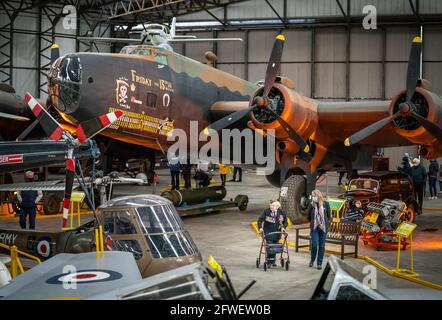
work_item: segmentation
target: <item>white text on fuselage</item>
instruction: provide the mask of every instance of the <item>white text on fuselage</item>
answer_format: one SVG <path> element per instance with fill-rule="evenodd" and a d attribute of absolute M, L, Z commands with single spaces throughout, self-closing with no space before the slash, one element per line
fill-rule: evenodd
<path fill-rule="evenodd" d="M 5 233 L 0 233 L 0 243 L 2 243 L 8 245 L 12 245 L 14 244 L 16 239 L 18 236 L 17 234 Z"/>

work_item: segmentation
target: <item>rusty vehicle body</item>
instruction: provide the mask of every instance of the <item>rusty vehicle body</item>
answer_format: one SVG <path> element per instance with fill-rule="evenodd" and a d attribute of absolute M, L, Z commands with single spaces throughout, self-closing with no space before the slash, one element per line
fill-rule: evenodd
<path fill-rule="evenodd" d="M 391 171 L 378 171 L 374 172 L 369 172 L 361 173 L 353 177 L 349 182 L 346 192 L 338 197 L 347 200 L 347 203 L 355 201 L 361 201 L 363 208 L 366 208 L 367 204 L 371 202 L 381 203 L 385 199 L 399 200 L 404 202 L 407 206 L 407 213 L 406 220 L 412 222 L 417 214 L 419 213 L 419 206 L 414 196 L 412 179 L 406 174 L 401 172 Z"/>

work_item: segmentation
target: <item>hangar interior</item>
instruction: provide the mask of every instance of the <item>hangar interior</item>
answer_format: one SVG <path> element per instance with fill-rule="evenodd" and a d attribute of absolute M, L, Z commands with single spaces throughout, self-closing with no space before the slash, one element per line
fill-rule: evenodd
<path fill-rule="evenodd" d="M 442 71 L 441 44 L 438 40 L 442 35 L 440 23 L 442 8 L 440 1 L 425 0 L 375 1 L 370 3 L 378 10 L 377 28 L 367 31 L 361 26 L 365 1 L 328 0 L 298 1 L 283 0 L 269 1 L 262 0 L 251 1 L 158 1 L 153 4 L 131 1 L 53 1 L 14 0 L 2 2 L 0 9 L 0 82 L 12 85 L 20 95 L 27 91 L 38 97 L 45 98 L 47 94 L 47 80 L 45 75 L 50 65 L 50 48 L 53 42 L 59 44 L 61 54 L 72 52 L 120 52 L 121 44 L 90 43 L 75 38 L 79 36 L 112 37 L 137 37 L 129 32 L 143 30 L 142 22 L 170 23 L 172 16 L 178 17 L 177 32 L 184 34 L 193 34 L 200 38 L 242 37 L 242 42 L 173 43 L 174 51 L 198 61 L 205 62 L 204 53 L 210 50 L 218 56 L 215 67 L 244 79 L 254 82 L 262 80 L 273 39 L 282 29 L 287 39 L 280 69 L 280 74 L 294 80 L 297 91 L 308 97 L 324 101 L 389 100 L 403 88 L 409 51 L 409 40 L 417 34 L 423 37 L 422 77 L 430 81 L 435 92 L 442 92 Z M 384 150 L 393 164 L 400 163 L 400 157 L 396 151 Z M 74 20 L 63 20 L 69 12 L 65 6 L 75 6 Z M 416 154 L 415 148 L 408 148 L 404 150 Z"/>
<path fill-rule="evenodd" d="M 264 79 L 275 36 L 281 33 L 285 35 L 285 45 L 281 60 L 280 75 L 294 80 L 296 91 L 307 97 L 321 101 L 354 101 L 391 100 L 405 88 L 411 41 L 417 35 L 422 38 L 421 77 L 430 81 L 434 92 L 442 94 L 442 0 L 374 0 L 369 2 L 362 0 L 162 0 L 151 1 L 131 0 L 9 0 L 0 2 L 0 82 L 12 86 L 21 97 L 27 92 L 41 99 L 47 99 L 47 74 L 51 66 L 51 45 L 59 44 L 61 56 L 73 52 L 118 53 L 123 45 L 119 43 L 90 42 L 77 37 L 136 38 L 148 23 L 170 24 L 176 16 L 176 33 L 182 35 L 194 35 L 200 38 L 243 38 L 241 42 L 172 43 L 174 52 L 206 64 L 205 52 L 212 51 L 217 57 L 213 67 L 254 83 Z M 204 258 L 216 251 L 223 261 L 239 287 L 244 287 L 251 279 L 258 278 L 257 290 L 245 296 L 249 299 L 268 299 L 272 297 L 267 287 L 274 281 L 281 281 L 286 292 L 298 293 L 276 293 L 277 298 L 306 299 L 319 279 L 320 273 L 309 275 L 307 258 L 294 253 L 292 267 L 299 265 L 296 275 L 286 278 L 286 274 L 268 275 L 250 275 L 252 268 L 244 268 L 245 262 L 239 258 L 258 248 L 260 241 L 252 237 L 243 238 L 245 234 L 255 236 L 249 225 L 250 217 L 256 218 L 265 205 L 269 194 L 276 197 L 279 191 L 269 185 L 260 188 L 265 181 L 246 170 L 244 186 L 234 185 L 227 188 L 227 198 L 245 192 L 249 197 L 249 209 L 247 213 L 227 209 L 226 214 L 201 216 L 184 220 L 196 243 L 202 249 Z M 425 242 L 416 245 L 415 266 L 428 282 L 437 283 L 436 288 L 422 289 L 415 284 L 402 284 L 384 274 L 380 278 L 387 283 L 388 290 L 398 287 L 401 292 L 393 296 L 399 299 L 408 298 L 407 294 L 422 294 L 422 298 L 441 299 L 441 268 L 428 264 L 431 260 L 429 253 L 442 260 L 441 247 L 439 202 L 428 203 L 429 213 L 421 225 L 430 230 L 432 225 L 438 226 L 436 232 L 424 235 Z M 389 160 L 390 169 L 394 171 L 406 151 L 413 157 L 417 155 L 417 146 L 409 146 L 380 150 Z M 362 25 L 367 5 L 374 7 L 377 13 L 375 29 L 366 30 Z M 319 189 L 327 193 L 341 193 L 335 185 L 338 177 L 331 175 L 327 182 L 319 185 Z M 394 263 L 395 253 L 385 254 L 364 249 L 363 255 L 371 254 L 384 263 Z M 156 193 L 154 188 L 129 187 L 116 187 L 121 195 L 128 195 L 131 191 Z M 217 229 L 218 219 L 224 219 L 226 228 L 232 229 L 230 239 L 226 239 L 225 230 L 216 231 L 209 236 L 209 231 Z M 159 185 L 167 186 L 169 177 L 166 169 L 159 174 Z M 14 226 L 17 221 L 7 220 L 0 223 L 0 229 Z M 43 223 L 49 228 L 55 227 L 59 221 L 46 219 Z M 358 269 L 362 266 L 358 259 L 350 263 Z M 422 164 L 428 168 L 426 159 Z M 254 266 L 254 257 L 249 266 Z M 220 242 L 226 244 L 218 248 Z"/>

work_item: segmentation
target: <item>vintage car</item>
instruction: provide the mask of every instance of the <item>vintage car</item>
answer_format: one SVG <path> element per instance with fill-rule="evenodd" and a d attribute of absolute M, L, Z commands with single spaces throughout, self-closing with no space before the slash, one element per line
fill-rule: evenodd
<path fill-rule="evenodd" d="M 349 181 L 346 192 L 338 197 L 347 200 L 347 207 L 353 202 L 358 200 L 361 201 L 364 210 L 369 202 L 375 202 L 380 203 L 385 199 L 400 200 L 406 203 L 407 207 L 407 211 L 403 219 L 404 220 L 412 222 L 418 212 L 419 208 L 418 204 L 414 197 L 412 179 L 406 174 L 401 172 L 391 171 L 378 171 L 372 172 L 361 173 L 355 176 Z"/>

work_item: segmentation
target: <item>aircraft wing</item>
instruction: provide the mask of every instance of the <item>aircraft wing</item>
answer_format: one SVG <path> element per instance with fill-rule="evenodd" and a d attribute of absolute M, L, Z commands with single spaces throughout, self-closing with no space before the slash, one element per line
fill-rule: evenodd
<path fill-rule="evenodd" d="M 59 254 L 29 270 L 15 278 L 7 285 L 0 289 L 0 299 L 11 300 L 61 300 L 84 299 L 118 289 L 138 282 L 142 280 L 137 264 L 132 254 L 128 252 L 114 251 L 105 251 L 104 255 L 97 257 L 95 252 L 76 254 Z M 76 288 L 71 286 L 76 285 Z"/>
<path fill-rule="evenodd" d="M 336 142 L 343 143 L 346 138 L 358 131 L 376 122 L 389 116 L 390 105 L 391 101 L 368 100 L 366 101 L 339 102 L 317 102 L 318 123 L 320 131 L 336 140 Z M 390 123 L 381 130 L 374 134 L 359 142 L 360 144 L 373 145 L 380 147 L 390 147 L 404 145 L 411 145 L 410 141 L 396 133 L 394 129 L 394 124 Z"/>
<path fill-rule="evenodd" d="M 0 185 L 0 191 L 26 191 L 30 190 L 41 191 L 64 191 L 65 185 L 65 180 L 55 180 L 53 181 L 47 181 L 25 182 L 21 183 L 3 184 Z M 78 188 L 79 184 L 75 182 L 73 188 Z"/>
<path fill-rule="evenodd" d="M 68 146 L 67 140 L 51 141 L 53 140 L 28 140 L 26 141 L 4 141 L 0 142 L 0 173 L 17 171 L 54 164 L 64 164 Z M 82 145 L 75 148 L 74 153 L 75 157 L 79 160 L 93 158 L 94 154 L 98 151 L 96 144 L 91 142 L 87 144 Z"/>

